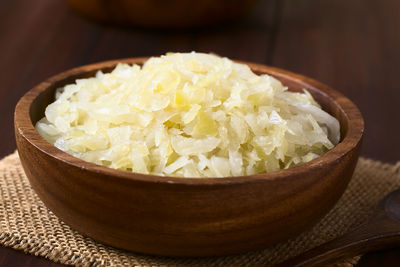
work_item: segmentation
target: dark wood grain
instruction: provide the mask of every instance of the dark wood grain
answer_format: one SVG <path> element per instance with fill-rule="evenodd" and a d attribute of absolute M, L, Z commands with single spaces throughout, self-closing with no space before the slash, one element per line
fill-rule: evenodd
<path fill-rule="evenodd" d="M 400 2 L 396 0 L 351 0 L 320 1 L 314 0 L 304 0 L 300 1 L 285 1 L 275 45 L 275 51 L 271 64 L 283 68 L 317 78 L 343 93 L 355 102 L 359 107 L 366 120 L 367 127 L 363 155 L 377 160 L 395 162 L 400 159 L 400 153 L 398 149 L 400 145 L 398 134 L 399 127 L 397 121 L 400 114 L 398 107 L 400 103 L 398 82 L 400 66 L 400 53 L 398 48 L 400 44 L 400 19 L 398 15 L 400 11 Z"/>
<path fill-rule="evenodd" d="M 4 141 L 0 143 L 0 155 L 4 156 L 15 150 L 12 116 L 15 105 L 20 97 L 28 90 L 51 75 L 79 65 L 105 60 L 125 57 L 158 55 L 170 51 L 195 51 L 212 52 L 233 58 L 277 66 L 313 77 L 330 85 L 352 99 L 360 107 L 366 122 L 366 132 L 362 155 L 383 161 L 394 162 L 399 160 L 399 142 L 400 123 L 394 123 L 399 114 L 397 109 L 400 97 L 398 86 L 398 71 L 400 67 L 400 15 L 400 0 L 362 0 L 348 1 L 344 0 L 330 1 L 308 0 L 297 1 L 287 0 L 261 0 L 248 18 L 232 24 L 190 31 L 155 31 L 131 28 L 121 28 L 95 24 L 77 16 L 61 1 L 47 0 L 16 0 L 2 2 L 0 9 L 0 50 L 2 54 L 0 64 L 0 136 Z M 400 261 L 398 249 L 364 255 L 358 266 L 395 266 Z M 22 264 L 21 258 L 26 259 L 25 266 L 35 266 L 36 258 L 18 253 L 21 257 L 8 253 L 8 249 L 0 248 L 0 257 L 5 257 L 8 263 L 15 261 Z"/>
<path fill-rule="evenodd" d="M 395 247 L 400 243 L 400 188 L 386 196 L 379 205 L 373 216 L 365 223 L 353 230 L 340 237 L 319 246 L 275 266 L 276 267 L 284 267 L 288 266 L 299 267 L 311 267 L 322 266 L 334 263 L 341 259 L 349 258 L 379 249 Z"/>
<path fill-rule="evenodd" d="M 23 252 L 0 246 L 0 266 L 4 266 L 6 267 L 10 266 L 25 267 L 60 267 L 65 266 L 65 265 L 53 262 L 41 257 L 35 257 L 31 255 L 25 254 Z"/>
<path fill-rule="evenodd" d="M 400 260 L 400 251 L 397 245 L 397 248 L 382 250 L 378 250 L 374 252 L 371 252 L 362 256 L 360 261 L 358 262 L 357 267 L 367 267 L 386 266 L 384 267 L 396 266 L 399 264 Z"/>
<path fill-rule="evenodd" d="M 144 0 L 140 1 L 122 0 L 105 1 L 103 0 L 88 0 L 84 1 L 76 0 L 67 0 L 67 3 L 76 11 L 90 18 L 101 21 L 138 26 L 165 28 L 186 28 L 203 26 L 230 21 L 247 13 L 257 0 L 204 0 L 192 1 L 180 0 L 160 1 Z"/>
<path fill-rule="evenodd" d="M 187 257 L 229 255 L 262 248 L 291 238 L 310 228 L 330 210 L 344 191 L 353 173 L 359 154 L 364 128 L 364 121 L 357 107 L 343 95 L 325 85 L 306 77 L 278 69 L 258 64 L 246 63 L 256 73 L 273 75 L 293 91 L 300 91 L 305 87 L 323 108 L 339 120 L 342 139 L 338 145 L 321 157 L 289 169 L 247 176 L 219 178 L 187 178 L 165 177 L 121 171 L 89 163 L 65 153 L 43 139 L 35 129 L 34 124 L 44 115 L 45 107 L 53 101 L 55 90 L 77 79 L 92 76 L 99 70 L 106 72 L 112 70 L 120 61 L 132 64 L 142 64 L 145 58 L 134 58 L 93 64 L 72 69 L 52 77 L 35 87 L 22 97 L 15 109 L 15 132 L 20 159 L 31 185 L 46 206 L 71 227 L 96 240 L 116 247 L 142 253 L 167 256 L 183 256 Z"/>

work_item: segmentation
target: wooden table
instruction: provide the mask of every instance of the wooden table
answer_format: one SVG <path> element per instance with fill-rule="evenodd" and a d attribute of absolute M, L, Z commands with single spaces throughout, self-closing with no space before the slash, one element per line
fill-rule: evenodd
<path fill-rule="evenodd" d="M 271 65 L 307 75 L 323 82 L 342 92 L 358 105 L 366 120 L 366 131 L 362 156 L 393 163 L 399 160 L 400 100 L 400 0 L 339 0 L 331 1 L 309 0 L 261 0 L 247 18 L 232 24 L 194 30 L 175 31 L 122 28 L 96 24 L 75 15 L 62 1 L 50 0 L 14 0 L 3 1 L 0 10 L 0 126 L 1 130 L 0 157 L 15 151 L 13 128 L 13 110 L 18 99 L 35 84 L 54 74 L 76 66 L 116 58 L 159 55 L 169 51 L 191 51 L 212 52 L 232 58 Z M 0 248 L 0 266 L 58 266 L 55 263 L 6 248 Z M 400 264 L 400 248 L 366 255 L 357 266 L 395 266 Z"/>

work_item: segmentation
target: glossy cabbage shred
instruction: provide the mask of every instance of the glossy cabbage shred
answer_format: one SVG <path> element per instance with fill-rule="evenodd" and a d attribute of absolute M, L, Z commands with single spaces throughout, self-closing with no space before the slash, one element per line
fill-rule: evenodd
<path fill-rule="evenodd" d="M 36 129 L 46 140 L 62 150 L 86 161 L 117 169 L 147 174 L 184 177 L 220 177 L 248 175 L 285 169 L 318 157 L 334 147 L 340 140 L 339 122 L 323 110 L 306 90 L 302 93 L 290 92 L 276 79 L 268 75 L 255 75 L 249 67 L 215 55 L 191 52 L 193 53 L 170 53 L 163 56 L 150 58 L 142 67 L 138 65 L 119 64 L 111 73 L 98 72 L 94 78 L 81 79 L 57 90 L 54 102 L 46 108 L 45 117 L 36 123 Z"/>

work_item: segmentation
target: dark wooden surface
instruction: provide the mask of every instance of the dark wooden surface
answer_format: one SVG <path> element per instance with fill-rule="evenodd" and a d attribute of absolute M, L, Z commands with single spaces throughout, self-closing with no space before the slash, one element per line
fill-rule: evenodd
<path fill-rule="evenodd" d="M 123 28 L 94 24 L 76 15 L 59 0 L 14 0 L 2 2 L 0 9 L 0 129 L 0 157 L 10 153 L 16 148 L 13 133 L 13 110 L 18 99 L 29 89 L 49 76 L 72 67 L 109 59 L 155 55 L 159 55 L 169 51 L 192 51 L 212 52 L 228 57 L 276 66 L 313 77 L 342 92 L 358 105 L 366 120 L 366 132 L 361 155 L 387 162 L 398 162 L 400 143 L 398 136 L 400 129 L 399 117 L 400 91 L 398 79 L 400 72 L 400 0 L 339 0 L 331 1 L 309 0 L 261 0 L 249 17 L 236 23 L 191 31 L 169 31 Z M 0 265 L 5 266 L 56 266 L 56 264 L 4 248 L 0 248 Z M 395 249 L 366 255 L 357 266 L 397 266 L 400 262 L 400 249 Z"/>

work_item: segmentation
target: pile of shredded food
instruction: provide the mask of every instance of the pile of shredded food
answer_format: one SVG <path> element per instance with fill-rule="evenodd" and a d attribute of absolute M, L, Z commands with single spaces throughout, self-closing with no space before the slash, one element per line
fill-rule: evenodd
<path fill-rule="evenodd" d="M 150 58 L 143 66 L 120 64 L 110 73 L 97 72 L 96 77 L 76 80 L 75 84 L 71 84 L 57 90 L 54 102 L 46 108 L 45 117 L 36 123 L 36 129 L 46 140 L 62 150 L 84 160 L 116 169 L 148 174 L 184 177 L 219 177 L 248 175 L 285 169 L 313 159 L 325 153 L 340 141 L 339 122 L 321 108 L 307 91 L 303 93 L 290 92 L 276 79 L 268 75 L 255 75 L 249 67 L 215 55 L 191 52 L 193 53 L 170 53 L 164 56 Z"/>

